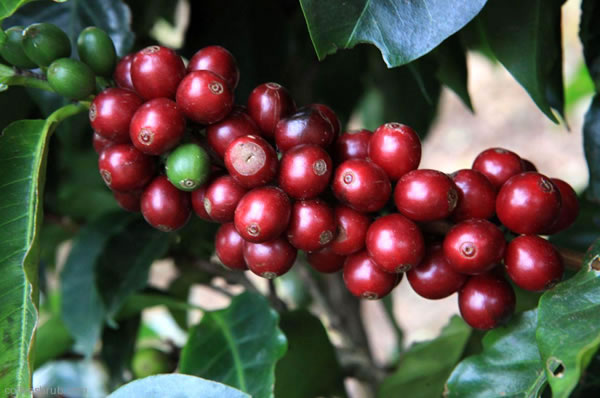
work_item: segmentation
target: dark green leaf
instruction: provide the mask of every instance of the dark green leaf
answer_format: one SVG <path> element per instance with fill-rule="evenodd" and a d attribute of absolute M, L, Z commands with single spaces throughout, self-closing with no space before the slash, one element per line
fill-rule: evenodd
<path fill-rule="evenodd" d="M 273 389 L 275 364 L 286 352 L 286 338 L 277 326 L 279 316 L 269 305 L 266 299 L 261 295 L 247 292 L 235 297 L 227 309 L 205 313 L 200 323 L 190 331 L 188 340 L 182 351 L 179 366 L 181 373 L 196 375 L 228 384 L 250 394 L 255 398 L 273 397 Z"/>
<path fill-rule="evenodd" d="M 468 82 L 468 76 L 466 60 L 466 50 L 462 45 L 457 35 L 453 35 L 445 41 L 432 52 L 432 56 L 436 59 L 438 66 L 436 73 L 436 77 L 445 85 L 453 91 L 472 112 L 473 108 L 467 86 Z"/>
<path fill-rule="evenodd" d="M 21 87 L 15 87 L 0 93 L 0 109 L 3 109 L 0 113 L 0 131 L 4 130 L 8 125 L 14 121 L 26 118 L 31 112 L 34 106 L 25 89 Z"/>
<path fill-rule="evenodd" d="M 550 236 L 550 240 L 553 244 L 582 252 L 585 252 L 590 246 L 600 235 L 600 209 L 596 203 L 593 203 L 585 199 L 586 195 L 585 192 L 579 200 L 580 208 L 579 214 L 573 225 L 566 230 Z M 592 184 L 589 185 L 591 190 Z"/>
<path fill-rule="evenodd" d="M 0 23 L 4 19 L 10 16 L 20 7 L 28 2 L 33 0 L 3 0 L 0 4 Z"/>
<path fill-rule="evenodd" d="M 102 347 L 100 355 L 106 365 L 109 375 L 109 381 L 112 390 L 125 382 L 125 371 L 131 368 L 131 361 L 135 350 L 137 338 L 141 320 L 141 316 L 133 317 L 120 321 L 116 329 L 110 328 L 105 328 L 102 337 Z"/>
<path fill-rule="evenodd" d="M 596 95 L 593 100 L 590 107 L 585 116 L 584 126 L 583 131 L 584 149 L 590 175 L 589 184 L 586 197 L 596 203 L 600 203 L 600 95 Z"/>
<path fill-rule="evenodd" d="M 38 327 L 36 334 L 34 362 L 34 369 L 38 368 L 47 362 L 67 352 L 72 346 L 74 341 L 64 324 L 61 318 L 57 315 L 53 315 Z"/>
<path fill-rule="evenodd" d="M 399 391 L 413 398 L 440 397 L 444 389 L 444 385 L 450 373 L 460 358 L 471 333 L 471 330 L 460 317 L 454 316 L 442 331 L 440 336 L 432 340 L 413 344 L 402 356 L 399 366 L 390 376 L 386 377 L 380 387 L 377 396 L 383 398 L 396 396 Z"/>
<path fill-rule="evenodd" d="M 583 45 L 584 57 L 592 78 L 598 91 L 600 91 L 600 26 L 597 22 L 600 11 L 600 3 L 594 0 L 583 0 L 581 4 L 581 15 L 579 35 Z"/>

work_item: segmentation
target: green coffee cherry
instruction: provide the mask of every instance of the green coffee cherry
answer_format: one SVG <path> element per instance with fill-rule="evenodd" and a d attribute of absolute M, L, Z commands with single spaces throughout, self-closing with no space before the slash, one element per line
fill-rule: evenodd
<path fill-rule="evenodd" d="M 108 77 L 112 76 L 116 61 L 116 53 L 114 45 L 108 34 L 103 30 L 96 27 L 88 27 L 81 32 L 78 38 L 77 43 L 79 58 L 93 70 L 98 75 Z"/>
<path fill-rule="evenodd" d="M 136 351 L 132 359 L 132 369 L 133 373 L 136 378 L 142 378 L 162 373 L 169 373 L 173 370 L 172 368 L 171 361 L 168 355 L 162 351 L 157 349 L 147 347 L 149 348 L 143 348 Z"/>
<path fill-rule="evenodd" d="M 6 30 L 6 41 L 0 51 L 0 55 L 8 62 L 12 65 L 19 68 L 30 69 L 34 68 L 37 66 L 32 60 L 28 58 L 24 51 L 22 46 L 23 32 L 23 27 L 15 26 Z"/>
<path fill-rule="evenodd" d="M 186 191 L 192 191 L 196 189 L 205 182 L 208 177 L 210 169 L 210 161 L 206 151 L 196 144 L 191 143 L 179 146 L 169 154 L 166 163 L 166 174 L 171 183 L 179 189 Z"/>
<path fill-rule="evenodd" d="M 54 61 L 60 58 L 69 57 L 71 53 L 71 44 L 67 35 L 59 28 L 55 25 L 48 23 L 37 23 L 29 26 L 23 32 L 23 39 L 22 43 L 24 51 L 28 58 L 41 67 L 47 67 Z"/>
<path fill-rule="evenodd" d="M 79 100 L 84 99 L 91 95 L 95 90 L 95 74 L 87 65 L 80 61 L 69 58 L 62 58 L 53 62 L 49 67 L 47 73 L 47 78 L 50 85 L 57 93 L 65 97 L 75 100 Z"/>

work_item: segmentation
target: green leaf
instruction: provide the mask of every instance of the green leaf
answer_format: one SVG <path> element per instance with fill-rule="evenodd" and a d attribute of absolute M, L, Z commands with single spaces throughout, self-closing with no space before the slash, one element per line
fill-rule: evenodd
<path fill-rule="evenodd" d="M 208 398 L 250 398 L 250 395 L 244 393 L 238 390 L 216 382 L 193 376 L 178 374 L 170 374 L 168 375 L 157 375 L 134 381 L 120 388 L 108 396 L 108 398 L 127 398 L 136 397 L 159 398 L 193 398 L 197 397 Z"/>
<path fill-rule="evenodd" d="M 0 4 L 0 23 L 4 19 L 10 16 L 20 7 L 29 2 L 34 0 L 3 0 Z"/>
<path fill-rule="evenodd" d="M 558 123 L 551 109 L 556 110 L 564 120 L 564 92 L 562 72 L 561 7 L 565 0 L 534 0 L 530 1 L 512 0 L 490 0 L 481 13 L 483 28 L 486 40 L 496 57 L 525 89 L 542 112 L 551 120 Z"/>
<path fill-rule="evenodd" d="M 266 299 L 258 294 L 246 292 L 235 297 L 227 309 L 206 313 L 199 324 L 190 330 L 188 340 L 181 353 L 179 368 L 182 373 L 195 375 L 225 383 L 248 393 L 255 398 L 273 397 L 273 390 L 275 363 L 285 354 L 287 347 L 286 338 L 277 326 L 279 318 L 278 314 L 270 307 Z"/>
<path fill-rule="evenodd" d="M 61 318 L 57 315 L 53 315 L 38 327 L 36 334 L 35 347 L 34 366 L 35 370 L 47 362 L 67 352 L 72 346 L 74 341 L 65 326 Z"/>
<path fill-rule="evenodd" d="M 444 389 L 444 385 L 450 373 L 460 358 L 471 334 L 471 329 L 459 316 L 454 316 L 438 337 L 432 340 L 413 344 L 403 355 L 397 369 L 389 376 L 385 378 L 379 389 L 377 396 L 382 398 L 396 396 L 399 391 L 413 398 L 440 397 Z"/>
<path fill-rule="evenodd" d="M 600 11 L 600 3 L 594 0 L 583 0 L 581 4 L 581 15 L 579 35 L 583 46 L 584 57 L 591 76 L 595 84 L 597 90 L 600 91 L 600 27 L 597 22 L 597 16 Z"/>
<path fill-rule="evenodd" d="M 590 175 L 589 180 L 589 184 L 586 197 L 596 203 L 600 203 L 600 95 L 596 95 L 593 100 L 585 116 L 583 131 L 584 149 Z"/>
<path fill-rule="evenodd" d="M 105 328 L 102 337 L 102 346 L 100 355 L 106 365 L 109 375 L 109 382 L 112 389 L 122 384 L 125 380 L 125 371 L 131 368 L 131 361 L 136 347 L 136 343 L 141 321 L 141 315 L 126 319 L 119 323 L 117 329 L 109 328 Z"/>
<path fill-rule="evenodd" d="M 516 315 L 508 325 L 488 332 L 483 339 L 483 352 L 477 355 L 471 356 L 461 361 L 451 374 L 446 385 L 446 398 L 461 397 L 523 397 L 536 398 L 546 384 L 546 377 L 543 370 L 539 352 L 535 343 L 535 330 L 537 319 L 536 311 L 532 310 Z"/>
<path fill-rule="evenodd" d="M 574 223 L 566 230 L 550 236 L 549 240 L 557 246 L 564 247 L 582 252 L 585 252 L 600 235 L 600 209 L 597 203 L 586 200 L 586 196 L 585 192 L 579 199 L 580 211 Z M 592 184 L 589 185 L 591 190 Z"/>
<path fill-rule="evenodd" d="M 360 43 L 371 43 L 379 48 L 388 67 L 393 67 L 405 64 L 427 53 L 448 37 L 459 30 L 478 14 L 484 5 L 486 0 L 474 0 L 467 2 L 456 0 L 401 1 L 397 0 L 378 1 L 364 0 L 331 0 L 327 1 L 315 0 L 300 0 L 310 35 L 319 59 L 323 59 L 326 55 L 334 53 L 339 49 L 351 48 Z"/>
<path fill-rule="evenodd" d="M 576 386 L 583 372 L 600 346 L 600 272 L 596 270 L 600 268 L 600 240 L 597 240 L 587 252 L 584 261 L 584 266 L 575 276 L 546 292 L 540 299 L 538 324 L 536 336 L 544 367 L 547 376 L 555 398 L 568 397 L 570 393 Z"/>
<path fill-rule="evenodd" d="M 438 67 L 436 73 L 436 77 L 445 85 L 452 90 L 472 112 L 473 108 L 468 90 L 468 75 L 466 59 L 466 50 L 462 45 L 457 35 L 453 35 L 445 41 L 431 53 L 438 63 Z"/>
<path fill-rule="evenodd" d="M 345 396 L 343 381 L 344 377 L 337 360 L 334 348 L 331 343 L 325 329 L 320 320 L 305 310 L 298 310 L 281 314 L 280 326 L 288 341 L 288 351 L 277 364 L 275 376 L 275 397 L 298 398 L 329 396 Z M 302 369 L 302 382 L 299 384 L 298 375 L 299 369 Z"/>

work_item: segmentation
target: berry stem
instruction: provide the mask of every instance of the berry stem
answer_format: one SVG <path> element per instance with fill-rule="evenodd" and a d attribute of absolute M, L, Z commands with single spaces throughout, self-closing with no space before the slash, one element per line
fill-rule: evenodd
<path fill-rule="evenodd" d="M 44 75 L 38 74 L 27 70 L 23 70 L 9 66 L 4 64 L 0 64 L 0 81 L 7 86 L 20 86 L 36 88 L 48 91 L 55 92 L 50 86 Z"/>

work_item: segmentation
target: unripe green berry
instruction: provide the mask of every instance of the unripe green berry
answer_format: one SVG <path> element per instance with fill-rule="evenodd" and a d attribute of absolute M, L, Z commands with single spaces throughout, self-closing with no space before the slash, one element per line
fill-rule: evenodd
<path fill-rule="evenodd" d="M 95 90 L 96 85 L 95 80 L 95 74 L 87 65 L 80 61 L 69 58 L 62 58 L 53 62 L 48 69 L 47 74 L 47 78 L 50 85 L 57 93 L 65 97 L 75 100 L 80 100 L 86 98 L 92 94 Z"/>
<path fill-rule="evenodd" d="M 23 32 L 23 39 L 22 43 L 24 51 L 28 58 L 41 67 L 47 67 L 54 61 L 60 58 L 69 57 L 71 53 L 71 44 L 69 39 L 65 32 L 55 25 L 48 23 L 37 23 L 29 26 Z"/>
<path fill-rule="evenodd" d="M 169 356 L 164 352 L 154 348 L 143 348 L 138 350 L 137 350 L 132 359 L 132 369 L 133 373 L 136 378 L 142 378 L 162 373 L 170 373 L 173 369 Z"/>
<path fill-rule="evenodd" d="M 112 75 L 116 61 L 116 53 L 114 45 L 109 35 L 104 31 L 96 27 L 88 27 L 81 32 L 78 38 L 77 43 L 79 58 L 93 70 L 99 76 L 109 77 Z"/>
<path fill-rule="evenodd" d="M 6 30 L 6 40 L 4 44 L 0 49 L 0 55 L 8 62 L 15 67 L 27 69 L 35 68 L 37 65 L 32 60 L 28 58 L 24 51 L 22 46 L 23 32 L 23 27 L 15 26 Z"/>
<path fill-rule="evenodd" d="M 179 189 L 185 191 L 192 191 L 196 189 L 204 183 L 208 177 L 210 169 L 210 160 L 206 151 L 196 144 L 191 143 L 178 146 L 169 155 L 166 162 L 166 174 L 171 183 Z"/>

